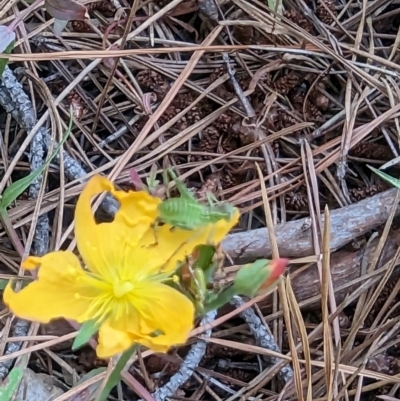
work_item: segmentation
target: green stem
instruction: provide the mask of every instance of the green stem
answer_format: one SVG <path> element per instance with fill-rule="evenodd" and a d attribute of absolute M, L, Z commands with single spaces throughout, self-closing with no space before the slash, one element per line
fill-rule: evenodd
<path fill-rule="evenodd" d="M 138 344 L 134 344 L 133 346 L 122 354 L 107 380 L 107 381 L 97 401 L 106 401 L 110 393 L 114 387 L 118 384 L 121 379 L 121 373 L 131 357 L 135 354 L 138 348 Z"/>
<path fill-rule="evenodd" d="M 233 296 L 238 295 L 236 289 L 234 285 L 231 285 L 231 286 L 222 291 L 221 293 L 217 295 L 215 299 L 214 299 L 210 302 L 205 304 L 204 307 L 205 313 L 207 313 L 213 310 L 217 310 L 218 309 L 224 305 L 230 302 L 233 297 Z"/>

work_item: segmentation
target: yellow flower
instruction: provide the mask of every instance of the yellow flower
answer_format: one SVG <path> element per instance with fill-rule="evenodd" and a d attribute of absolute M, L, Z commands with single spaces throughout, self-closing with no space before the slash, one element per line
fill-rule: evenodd
<path fill-rule="evenodd" d="M 165 224 L 158 229 L 158 243 L 155 245 L 154 230 L 151 225 L 157 217 L 157 207 L 161 200 L 143 192 L 127 192 L 116 190 L 110 181 L 100 176 L 94 176 L 86 185 L 78 200 L 75 215 L 75 233 L 78 250 L 87 269 L 82 268 L 79 259 L 70 251 L 52 252 L 42 257 L 28 257 L 21 265 L 27 270 L 39 267 L 38 279 L 16 293 L 9 283 L 4 292 L 4 301 L 15 315 L 25 319 L 46 323 L 55 318 L 66 318 L 81 323 L 94 319 L 100 323 L 98 357 L 106 358 L 126 350 L 134 343 L 139 343 L 155 351 L 166 352 L 171 346 L 184 343 L 193 327 L 194 307 L 188 298 L 164 282 L 170 280 L 179 263 L 198 245 L 209 241 L 218 244 L 238 221 L 239 211 L 235 214 L 230 222 L 221 221 L 214 225 L 209 225 L 199 231 L 184 231 Z M 105 191 L 111 192 L 120 203 L 120 207 L 111 223 L 96 224 L 91 208 L 93 198 Z"/>

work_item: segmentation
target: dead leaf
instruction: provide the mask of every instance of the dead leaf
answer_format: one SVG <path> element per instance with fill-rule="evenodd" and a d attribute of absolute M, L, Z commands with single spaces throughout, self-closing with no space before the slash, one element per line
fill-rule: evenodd
<path fill-rule="evenodd" d="M 55 19 L 64 21 L 75 20 L 82 21 L 88 19 L 87 8 L 83 5 L 73 0 L 45 0 L 45 6 L 48 13 Z"/>

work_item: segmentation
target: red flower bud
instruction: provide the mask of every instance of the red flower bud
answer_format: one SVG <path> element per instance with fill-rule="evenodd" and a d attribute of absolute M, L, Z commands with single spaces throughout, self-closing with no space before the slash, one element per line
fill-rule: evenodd
<path fill-rule="evenodd" d="M 289 262 L 289 260 L 284 258 L 278 258 L 276 259 L 275 259 L 270 262 L 268 267 L 271 271 L 270 275 L 269 276 L 264 282 L 261 286 L 258 292 L 262 292 L 262 290 L 264 290 L 268 289 L 271 285 L 275 283 L 285 271 L 286 267 Z"/>

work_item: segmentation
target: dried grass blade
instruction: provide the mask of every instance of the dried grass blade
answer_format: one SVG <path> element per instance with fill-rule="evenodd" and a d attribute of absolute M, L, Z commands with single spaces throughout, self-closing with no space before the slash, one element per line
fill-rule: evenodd
<path fill-rule="evenodd" d="M 272 250 L 272 254 L 273 258 L 279 258 L 279 252 L 276 239 L 274 226 L 272 218 L 272 215 L 269 203 L 268 196 L 263 175 L 261 169 L 257 163 L 255 163 L 260 182 L 261 188 L 262 199 L 263 199 L 264 210 L 267 226 L 268 236 L 269 234 Z"/>
<path fill-rule="evenodd" d="M 303 401 L 303 397 L 301 383 L 301 371 L 298 362 L 298 358 L 295 344 L 292 335 L 290 313 L 286 297 L 286 292 L 283 280 L 280 280 L 278 287 L 284 317 L 293 361 L 294 378 L 298 399 Z M 279 253 L 272 216 L 271 209 L 269 203 L 268 196 L 263 175 L 260 166 L 256 163 L 255 163 L 260 183 L 267 228 L 272 250 L 272 258 L 279 258 Z M 278 302 L 275 292 L 273 301 L 274 311 L 276 311 Z M 277 327 L 275 326 L 274 335 L 277 331 Z"/>
<path fill-rule="evenodd" d="M 323 251 L 322 268 L 321 295 L 322 321 L 323 327 L 323 347 L 325 366 L 325 373 L 327 392 L 327 399 L 331 400 L 333 396 L 332 392 L 333 388 L 333 380 L 331 367 L 333 359 L 333 348 L 330 324 L 329 321 L 329 310 L 328 305 L 330 276 L 330 215 L 328 207 L 326 205 L 324 215 L 324 226 L 322 242 L 322 253 Z"/>
<path fill-rule="evenodd" d="M 390 268 L 386 271 L 379 284 L 375 289 L 371 297 L 367 296 L 368 301 L 365 307 L 358 318 L 353 324 L 349 335 L 343 347 L 343 351 L 341 361 L 347 359 L 346 355 L 350 349 L 353 342 L 358 331 L 369 312 L 371 308 L 375 302 L 387 281 L 392 273 L 395 264 L 392 262 Z M 378 245 L 375 252 L 374 257 L 368 270 L 369 273 L 373 271 L 376 266 L 384 245 L 386 241 L 400 198 L 400 191 L 397 191 L 395 200 L 389 216 L 384 229 L 382 236 Z"/>
<path fill-rule="evenodd" d="M 308 192 L 310 208 L 310 216 L 312 220 L 314 248 L 317 255 L 321 253 L 318 234 L 322 232 L 322 224 L 321 220 L 319 199 L 318 186 L 316 175 L 316 170 L 313 161 L 313 155 L 309 144 L 307 141 L 303 141 L 303 145 L 301 148 L 303 164 L 303 169 L 307 186 L 309 187 L 307 171 L 308 170 L 313 195 L 312 199 L 310 195 L 310 191 L 306 191 Z M 331 313 L 335 312 L 337 308 L 334 292 L 332 280 L 329 274 L 329 301 Z M 339 323 L 338 319 L 334 319 L 333 325 L 336 345 L 341 341 Z M 317 262 L 321 283 L 322 281 L 322 262 Z M 311 206 L 315 204 L 315 209 Z"/>
<path fill-rule="evenodd" d="M 287 360 L 293 359 L 289 356 L 271 351 L 261 347 L 256 346 L 223 339 L 213 338 L 204 339 L 204 341 L 236 349 L 256 354 L 272 356 Z M 362 369 L 358 372 L 365 377 L 377 380 L 384 380 L 390 383 L 400 383 L 400 376 L 392 376 L 366 369 Z M 353 374 L 360 369 L 350 365 L 342 364 L 338 364 L 339 371 L 345 374 Z M 325 362 L 312 360 L 311 361 L 312 366 L 321 368 L 325 368 Z M 307 362 L 302 359 L 298 359 L 299 363 L 304 364 Z M 330 369 L 334 370 L 335 368 L 333 363 Z"/>
<path fill-rule="evenodd" d="M 294 317 L 295 322 L 298 330 L 300 334 L 301 341 L 303 346 L 303 352 L 305 360 L 306 368 L 306 379 L 307 397 L 307 401 L 312 401 L 312 374 L 311 355 L 309 342 L 307 332 L 301 312 L 297 301 L 291 285 L 291 281 L 289 277 L 286 280 L 286 292 L 289 303 L 289 307 L 291 312 Z"/>
<path fill-rule="evenodd" d="M 289 305 L 287 297 L 287 292 L 284 280 L 282 280 L 280 284 L 280 289 L 282 289 L 280 298 L 281 302 L 286 325 L 287 336 L 289 344 L 291 355 L 294 374 L 294 382 L 296 390 L 297 395 L 297 399 L 302 401 L 304 400 L 303 396 L 302 385 L 301 370 L 298 356 L 295 342 L 293 337 L 292 324 L 290 316 L 290 312 Z"/>
<path fill-rule="evenodd" d="M 135 153 L 140 147 L 142 143 L 153 127 L 158 120 L 175 97 L 185 81 L 192 72 L 200 58 L 204 54 L 204 50 L 196 50 L 194 53 L 176 81 L 175 81 L 167 95 L 155 111 L 150 117 L 138 136 L 134 142 L 121 158 L 119 160 L 109 175 L 110 179 L 114 179 L 119 175 Z M 223 28 L 221 25 L 212 31 L 203 43 L 203 45 L 211 44 L 218 36 Z"/>

